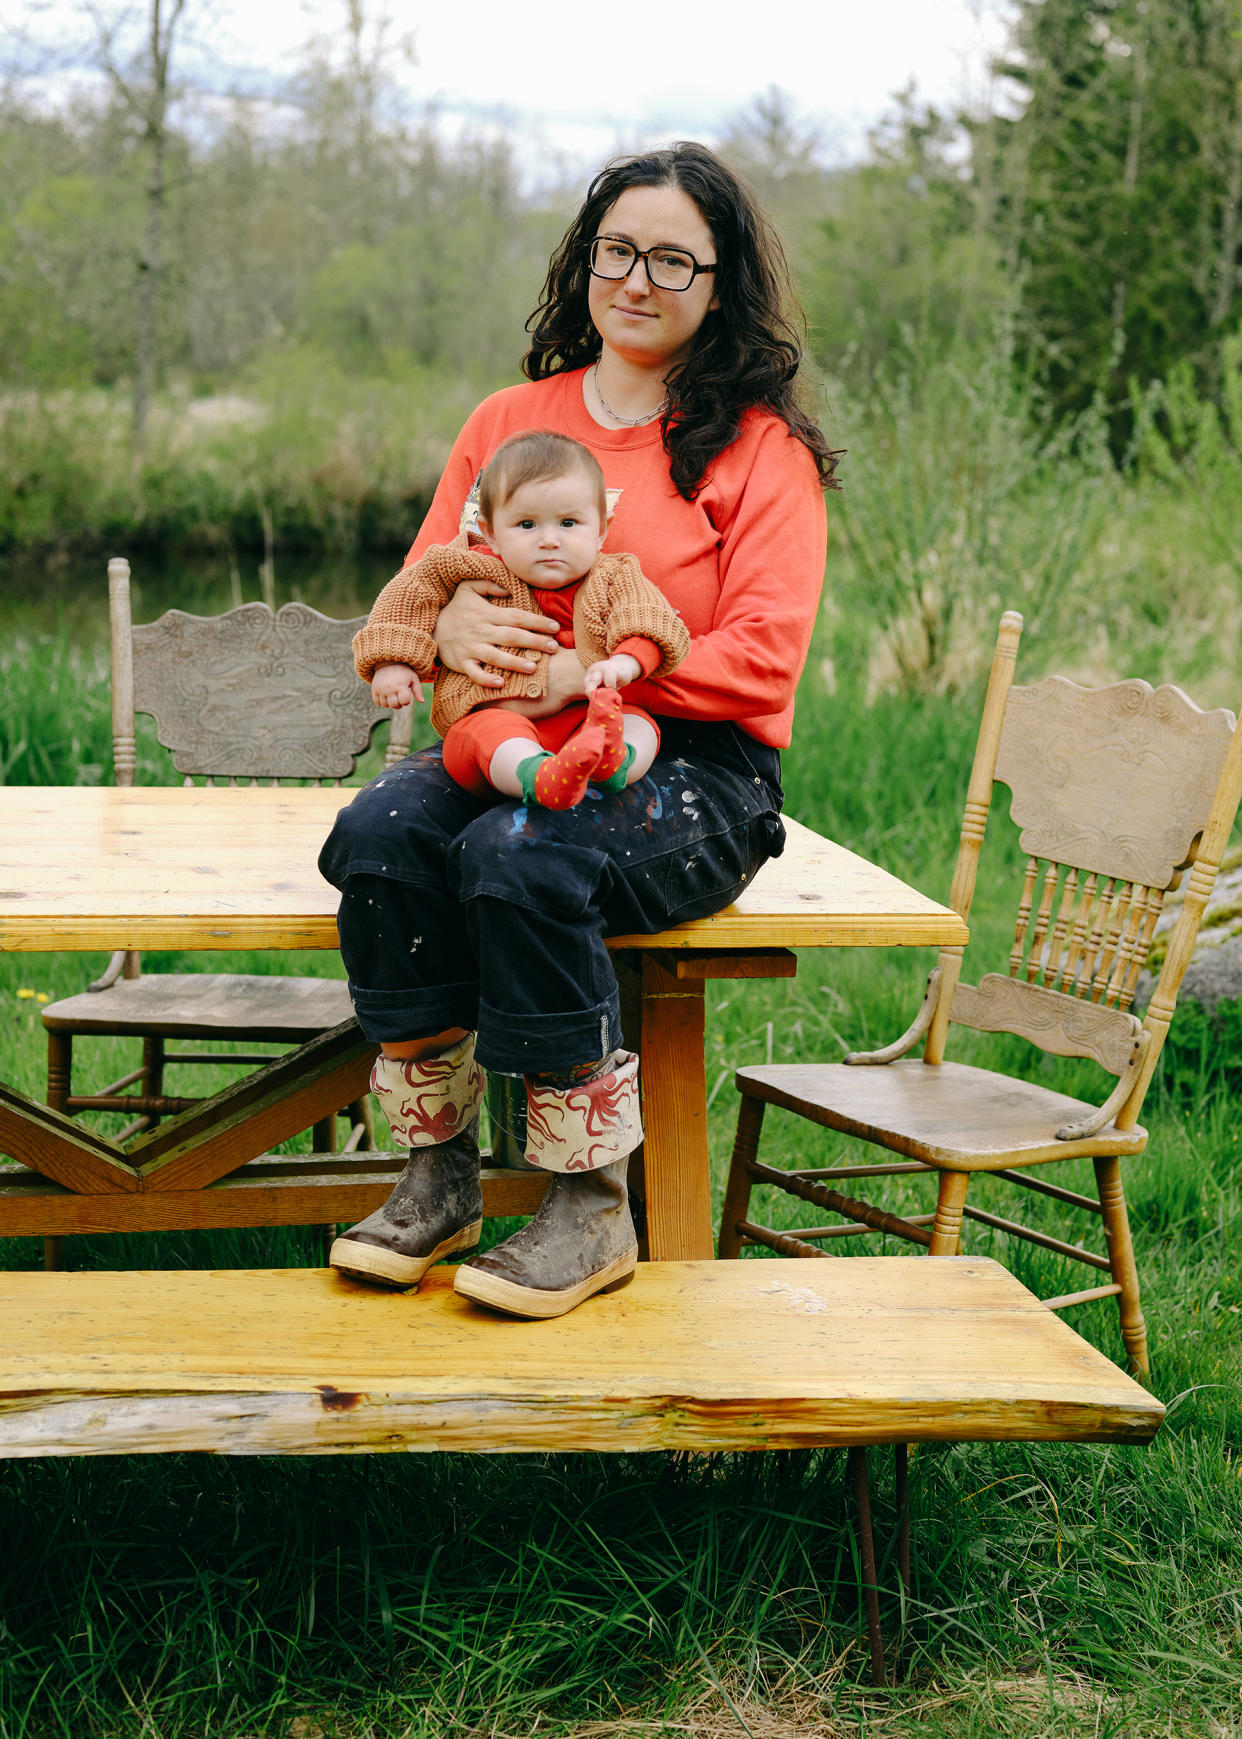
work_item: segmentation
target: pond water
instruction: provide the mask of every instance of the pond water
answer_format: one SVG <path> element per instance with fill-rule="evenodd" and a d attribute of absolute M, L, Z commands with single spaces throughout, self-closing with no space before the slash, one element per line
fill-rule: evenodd
<path fill-rule="evenodd" d="M 242 603 L 263 600 L 266 589 L 275 608 L 289 601 L 301 601 L 329 616 L 346 617 L 367 614 L 380 588 L 398 567 L 403 553 L 334 556 L 301 552 L 283 557 L 277 550 L 270 585 L 266 588 L 260 564 L 254 556 L 232 559 L 225 555 L 200 553 L 174 558 L 161 554 L 130 557 L 134 621 L 152 621 L 170 607 L 208 616 Z M 107 556 L 56 556 L 0 562 L 0 632 L 6 645 L 15 637 L 62 636 L 80 644 L 108 646 Z"/>

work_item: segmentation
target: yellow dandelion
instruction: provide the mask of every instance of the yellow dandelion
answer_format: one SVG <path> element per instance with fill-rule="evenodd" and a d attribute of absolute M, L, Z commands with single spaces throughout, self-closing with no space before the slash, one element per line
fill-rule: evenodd
<path fill-rule="evenodd" d="M 36 996 L 33 988 L 18 988 L 17 995 L 18 999 L 27 1000 L 32 999 Z"/>

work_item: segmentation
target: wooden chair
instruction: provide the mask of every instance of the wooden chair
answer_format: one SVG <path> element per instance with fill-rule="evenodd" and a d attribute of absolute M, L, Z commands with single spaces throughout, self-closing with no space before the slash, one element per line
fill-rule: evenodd
<path fill-rule="evenodd" d="M 1008 787 L 1026 861 L 1007 971 L 960 983 L 963 948 L 943 949 L 916 1019 L 901 1039 L 879 1051 L 848 1056 L 842 1064 L 745 1068 L 736 1077 L 742 1100 L 719 1243 L 721 1257 L 754 1243 L 789 1256 L 823 1257 L 816 1240 L 876 1229 L 924 1246 L 934 1257 L 956 1254 L 963 1217 L 1029 1240 L 1106 1275 L 1108 1283 L 1044 1300 L 1052 1310 L 1106 1296 L 1118 1296 L 1125 1347 L 1135 1370 L 1148 1371 L 1146 1335 L 1121 1176 L 1121 1158 L 1144 1150 L 1148 1134 L 1137 1122 L 1242 792 L 1242 735 L 1228 711 L 1201 712 L 1178 688 L 1130 681 L 1093 692 L 1056 676 L 1028 688 L 1010 686 L 1023 619 L 1012 612 L 1002 619 L 969 786 L 950 904 L 968 918 L 995 779 Z M 1117 1082 L 1098 1107 L 1008 1075 L 943 1060 L 949 1024 L 1020 1035 L 1046 1052 L 1098 1062 Z M 899 1162 L 787 1171 L 760 1163 L 756 1153 L 768 1103 L 901 1156 Z M 1107 1251 L 1099 1253 L 965 1204 L 971 1175 L 983 1171 L 1102 1218 Z M 935 1213 L 902 1218 L 840 1192 L 836 1185 L 855 1179 L 928 1171 L 940 1175 Z M 848 1221 L 789 1237 L 748 1218 L 754 1182 L 777 1187 Z M 1165 896 L 1186 875 L 1185 891 L 1143 1021 L 1129 1010 Z M 1093 1160 L 1099 1200 L 1047 1183 L 1034 1169 L 1084 1155 Z M 922 1041 L 922 1060 L 906 1057 Z"/>
<path fill-rule="evenodd" d="M 382 720 L 390 723 L 385 765 L 392 766 L 409 751 L 410 708 L 394 714 L 375 706 L 353 671 L 351 640 L 366 618 L 337 621 L 297 602 L 275 611 L 257 601 L 209 619 L 171 610 L 149 625 L 132 623 L 128 562 L 114 558 L 108 565 L 111 638 L 114 768 L 117 785 L 135 783 L 135 713 L 149 714 L 186 785 L 304 780 L 337 785 L 350 774 Z M 142 973 L 137 953 L 117 951 L 104 974 L 82 993 L 48 1005 L 42 1012 L 48 1035 L 47 1103 L 59 1111 L 110 1110 L 133 1114 L 121 1140 L 199 1102 L 164 1091 L 166 1065 L 268 1064 L 270 1054 L 167 1051 L 169 1040 L 300 1045 L 352 1017 L 347 987 L 341 980 L 234 974 Z M 74 1092 L 72 1077 L 74 1035 L 118 1035 L 142 1040 L 141 1066 L 94 1092 Z M 371 1130 L 365 1100 L 348 1107 L 356 1141 Z M 335 1151 L 335 1118 L 315 1125 L 315 1149 Z"/>

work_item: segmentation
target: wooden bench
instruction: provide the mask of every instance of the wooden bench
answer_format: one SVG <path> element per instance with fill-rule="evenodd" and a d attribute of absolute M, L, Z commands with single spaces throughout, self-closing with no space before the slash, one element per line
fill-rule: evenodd
<path fill-rule="evenodd" d="M 1164 1416 L 1161 1404 L 1045 1308 L 1000 1265 L 987 1259 L 887 1257 L 801 1263 L 750 1261 L 644 1263 L 624 1291 L 591 1299 L 569 1317 L 531 1324 L 484 1312 L 453 1293 L 451 1268 L 432 1269 L 415 1295 L 379 1292 L 328 1271 L 0 1273 L 0 1457 L 199 1451 L 236 1455 L 450 1450 L 476 1452 L 790 1449 L 840 1445 L 852 1450 L 874 1676 L 885 1681 L 864 1446 L 898 1444 L 899 1567 L 908 1581 L 904 1444 L 936 1440 L 1150 1441 Z"/>

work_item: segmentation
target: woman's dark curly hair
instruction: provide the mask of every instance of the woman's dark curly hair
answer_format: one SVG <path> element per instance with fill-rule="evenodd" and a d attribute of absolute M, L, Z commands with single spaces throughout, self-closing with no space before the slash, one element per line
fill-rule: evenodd
<path fill-rule="evenodd" d="M 522 368 L 532 381 L 592 363 L 603 347 L 588 310 L 588 243 L 598 234 L 605 214 L 626 188 L 674 186 L 692 198 L 712 233 L 719 261 L 714 283 L 718 307 L 706 315 L 689 357 L 667 376 L 668 403 L 661 424 L 672 480 L 685 500 L 695 498 L 715 457 L 737 438 L 741 415 L 753 406 L 776 413 L 813 455 L 822 485 L 833 488 L 836 458 L 817 423 L 798 404 L 795 383 L 802 353 L 798 329 L 787 310 L 794 305 L 788 268 L 781 244 L 745 183 L 714 153 L 693 141 L 611 162 L 593 179 L 582 206 L 551 260 L 540 303 L 526 324 L 533 337 Z"/>

